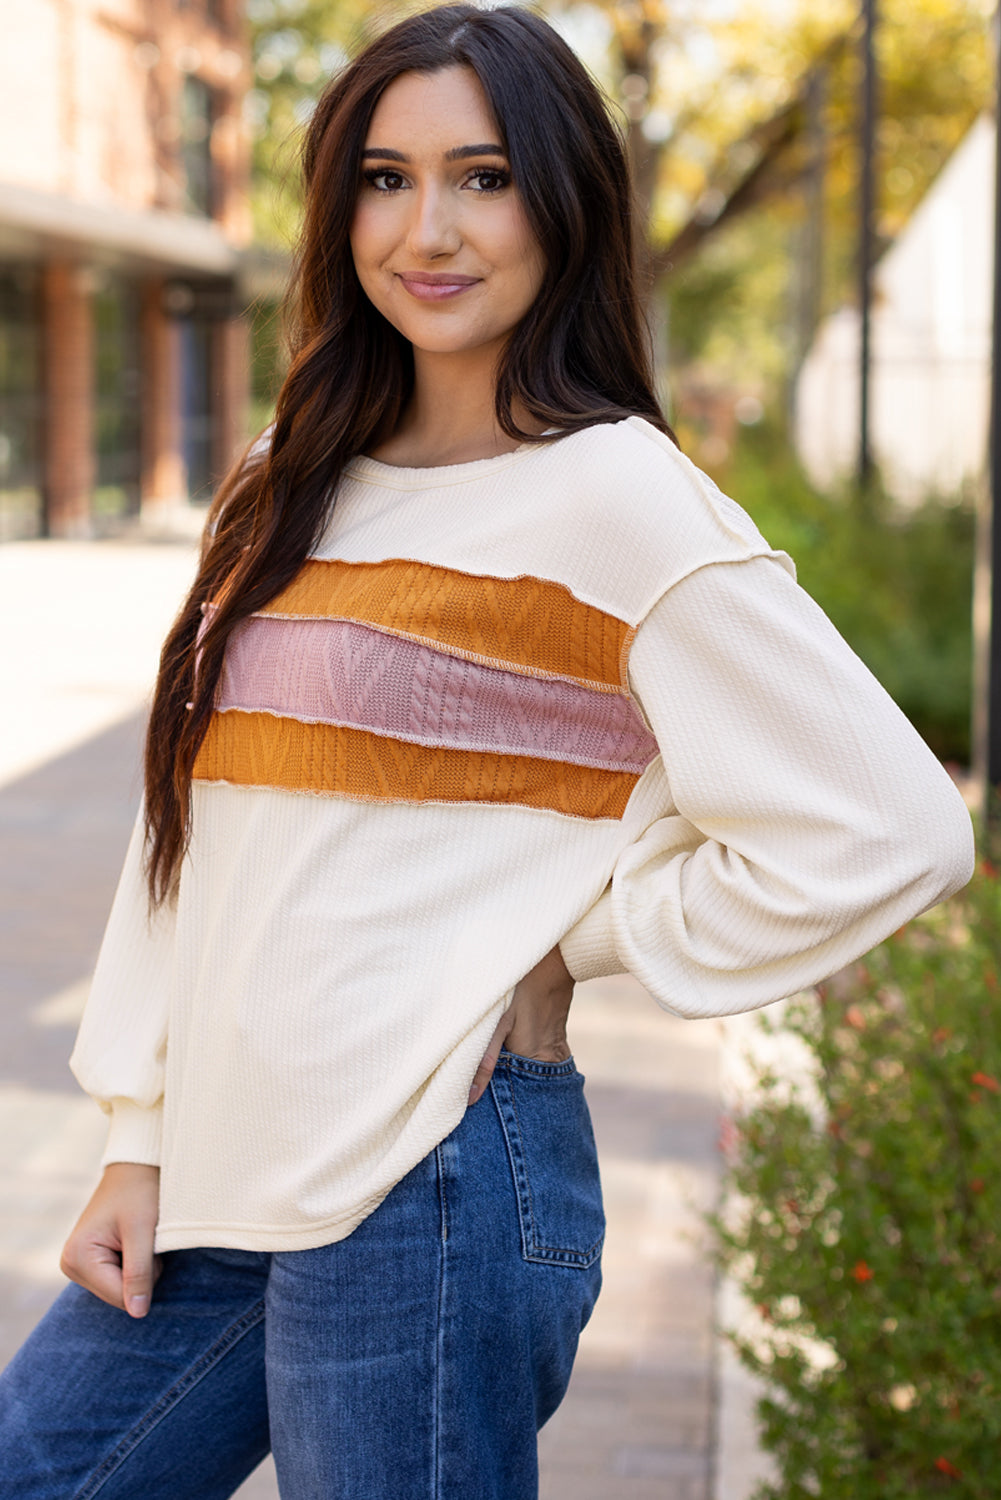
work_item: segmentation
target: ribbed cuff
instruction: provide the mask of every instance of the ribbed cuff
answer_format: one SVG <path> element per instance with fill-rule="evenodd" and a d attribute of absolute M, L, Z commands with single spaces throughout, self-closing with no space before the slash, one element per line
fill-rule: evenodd
<path fill-rule="evenodd" d="M 626 969 L 617 952 L 613 932 L 611 887 L 609 886 L 578 922 L 564 935 L 559 944 L 561 955 L 573 979 L 579 981 L 625 973 Z"/>
<path fill-rule="evenodd" d="M 129 1100 L 117 1099 L 112 1104 L 111 1121 L 106 1148 L 101 1161 L 102 1167 L 115 1162 L 124 1162 L 153 1165 L 159 1165 L 161 1157 L 162 1115 L 162 1102 L 151 1108 L 142 1107 Z"/>

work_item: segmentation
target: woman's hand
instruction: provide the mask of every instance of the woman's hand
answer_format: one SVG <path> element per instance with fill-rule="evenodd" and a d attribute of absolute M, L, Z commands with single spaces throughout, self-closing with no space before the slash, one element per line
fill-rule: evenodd
<path fill-rule="evenodd" d="M 469 1097 L 470 1106 L 481 1097 L 491 1079 L 502 1045 L 513 1053 L 543 1061 L 564 1061 L 571 1055 L 566 1036 L 566 1022 L 572 998 L 574 982 L 564 963 L 558 946 L 554 946 L 515 987 L 511 1003 L 500 1019 L 483 1059 L 476 1071 Z"/>
<path fill-rule="evenodd" d="M 161 1271 L 161 1261 L 153 1252 L 154 1234 L 158 1215 L 159 1167 L 129 1163 L 108 1164 L 99 1184 L 66 1243 L 60 1263 L 63 1274 L 108 1303 L 138 1318 L 144 1316 L 149 1309 L 153 1286 Z"/>

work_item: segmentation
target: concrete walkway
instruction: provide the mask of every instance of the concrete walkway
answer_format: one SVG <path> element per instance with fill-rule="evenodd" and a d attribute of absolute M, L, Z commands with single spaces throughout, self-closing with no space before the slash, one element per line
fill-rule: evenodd
<path fill-rule="evenodd" d="M 26 543 L 0 548 L 0 681 L 6 709 L 0 756 L 0 1362 L 5 1362 L 62 1285 L 57 1262 L 62 1240 L 93 1185 L 104 1133 L 103 1115 L 77 1089 L 65 1065 L 137 802 L 144 702 L 162 636 L 194 568 L 191 542 Z M 746 1384 L 713 1331 L 718 1292 L 701 1246 L 700 1214 L 715 1200 L 720 1089 L 732 1023 L 684 1023 L 661 1013 L 634 981 L 622 978 L 579 986 L 571 1018 L 571 1039 L 586 1085 L 599 1145 L 609 1222 L 602 1297 L 583 1340 L 570 1394 L 540 1439 L 545 1500 L 746 1500 L 760 1471 Z M 274 1500 L 278 1492 L 268 1463 L 239 1490 L 240 1500 Z"/>

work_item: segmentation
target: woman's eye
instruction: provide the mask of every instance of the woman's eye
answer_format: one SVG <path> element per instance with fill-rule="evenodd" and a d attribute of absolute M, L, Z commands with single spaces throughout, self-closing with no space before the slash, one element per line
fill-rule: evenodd
<path fill-rule="evenodd" d="M 477 191 L 485 193 L 497 192 L 509 185 L 511 178 L 510 172 L 502 169 L 492 168 L 479 170 L 471 175 L 470 181 L 478 184 Z"/>
<path fill-rule="evenodd" d="M 375 169 L 366 171 L 363 175 L 366 182 L 381 192 L 395 192 L 403 186 L 404 180 L 402 174 L 397 171 L 389 169 Z"/>
<path fill-rule="evenodd" d="M 499 192 L 511 183 L 511 174 L 508 170 L 500 168 L 485 168 L 471 172 L 462 185 L 472 187 L 475 192 L 485 194 Z M 388 194 L 400 191 L 407 186 L 407 179 L 399 170 L 387 168 L 372 168 L 363 172 L 363 178 L 366 183 L 378 192 Z"/>

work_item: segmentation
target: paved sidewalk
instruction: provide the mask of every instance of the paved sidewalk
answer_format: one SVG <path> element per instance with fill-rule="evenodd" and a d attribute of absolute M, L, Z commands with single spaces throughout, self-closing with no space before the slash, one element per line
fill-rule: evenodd
<path fill-rule="evenodd" d="M 63 1284 L 57 1266 L 61 1241 L 95 1180 L 105 1124 L 99 1111 L 77 1089 L 65 1065 L 138 797 L 143 702 L 164 630 L 194 567 L 191 544 L 109 543 L 29 543 L 0 548 L 0 627 L 8 648 L 0 667 L 8 723 L 0 749 L 0 1235 L 0 1362 L 4 1362 Z M 714 1201 L 718 1178 L 716 1142 L 727 1029 L 721 1022 L 680 1022 L 661 1013 L 633 980 L 622 978 L 579 986 L 571 1018 L 571 1042 L 585 1076 L 599 1145 L 609 1222 L 602 1299 L 585 1334 L 569 1396 L 542 1435 L 543 1500 L 745 1500 L 757 1469 L 745 1387 L 712 1333 L 717 1290 L 700 1243 L 699 1214 Z M 239 1490 L 241 1500 L 276 1500 L 273 1471 L 267 1463 Z"/>

